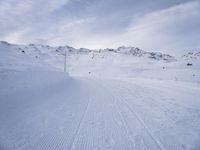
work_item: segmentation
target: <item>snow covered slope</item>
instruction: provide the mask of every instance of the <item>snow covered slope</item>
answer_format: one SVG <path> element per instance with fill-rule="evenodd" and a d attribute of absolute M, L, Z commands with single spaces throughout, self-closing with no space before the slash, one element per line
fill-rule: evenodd
<path fill-rule="evenodd" d="M 83 49 L 76 49 L 68 46 L 58 47 L 52 47 L 45 45 L 15 45 L 4 42 L 0 42 L 0 150 L 113 150 L 118 150 L 122 149 L 131 150 L 199 150 L 200 148 L 200 80 L 200 59 L 193 59 L 175 58 L 170 55 L 152 52 L 146 52 L 138 48 L 130 47 L 120 47 L 116 49 L 95 50 Z M 63 72 L 64 54 L 67 50 L 67 70 L 69 74 Z"/>
<path fill-rule="evenodd" d="M 36 72 L 32 72 L 0 73 L 0 150 L 64 150 L 68 149 L 73 150 L 91 150 L 95 149 L 116 150 L 124 149 L 131 150 L 135 149 L 142 150 L 169 150 L 199 150 L 200 128 L 200 88 L 199 84 L 178 81 L 174 81 L 142 79 L 135 78 L 131 79 L 126 78 L 114 80 L 109 79 L 85 78 L 81 77 L 75 78 L 70 78 L 62 73 Z"/>
<path fill-rule="evenodd" d="M 80 49 L 76 49 L 68 46 L 52 47 L 45 45 L 38 45 L 34 44 L 24 45 L 15 45 L 4 42 L 0 42 L 0 71 L 7 70 L 41 70 L 62 71 L 64 66 L 64 54 L 67 50 L 67 72 L 71 74 L 71 75 L 86 76 L 109 77 L 113 78 L 113 76 L 118 77 L 128 77 L 133 78 L 133 77 L 176 80 L 200 82 L 200 74 L 199 70 L 200 64 L 198 57 L 199 52 L 191 53 L 186 54 L 184 57 L 176 58 L 167 54 L 164 54 L 156 52 L 146 52 L 138 48 L 132 47 L 120 47 L 116 49 L 92 50 L 82 48 Z"/>

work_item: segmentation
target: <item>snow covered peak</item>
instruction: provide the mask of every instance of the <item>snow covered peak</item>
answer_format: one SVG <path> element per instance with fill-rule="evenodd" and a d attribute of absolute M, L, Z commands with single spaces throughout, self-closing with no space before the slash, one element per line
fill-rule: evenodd
<path fill-rule="evenodd" d="M 144 51 L 139 48 L 135 47 L 130 47 L 120 46 L 122 47 L 118 47 L 116 50 L 117 52 L 127 54 L 136 55 L 137 56 L 142 54 L 145 53 Z"/>
<path fill-rule="evenodd" d="M 176 59 L 174 57 L 167 54 L 165 54 L 158 52 L 148 52 L 141 49 L 137 47 L 131 47 L 121 46 L 116 49 L 105 49 L 104 51 L 114 52 L 116 53 L 128 55 L 132 56 L 141 57 L 145 57 L 150 59 L 159 60 L 168 61 L 166 62 L 176 61 Z"/>

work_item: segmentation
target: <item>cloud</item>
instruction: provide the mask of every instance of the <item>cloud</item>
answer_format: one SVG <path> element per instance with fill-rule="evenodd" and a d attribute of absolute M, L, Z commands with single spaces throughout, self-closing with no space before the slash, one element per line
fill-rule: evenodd
<path fill-rule="evenodd" d="M 53 0 L 52 1 L 46 0 L 25 0 L 21 1 L 15 0 L 6 0 L 0 2 L 0 28 L 1 26 L 0 37 L 6 39 L 10 41 L 17 42 L 16 38 L 16 35 L 20 33 L 21 37 L 26 32 L 28 32 L 32 30 L 34 31 L 35 30 L 38 32 L 42 32 L 40 30 L 36 30 L 40 28 L 48 23 L 50 23 L 52 13 L 58 9 L 65 5 L 70 1 L 68 0 L 61 0 L 57 1 Z M 13 37 L 12 39 L 12 35 L 13 33 Z"/>
<path fill-rule="evenodd" d="M 46 38 L 48 42 L 48 44 L 55 45 L 64 45 L 68 44 L 68 45 L 81 47 L 82 46 L 78 44 L 79 42 L 84 40 L 84 37 L 86 40 L 86 38 L 91 35 L 87 35 L 89 31 L 90 24 L 96 20 L 94 17 L 89 18 L 79 19 L 72 21 L 68 22 L 68 20 L 64 20 L 58 23 L 56 27 L 55 26 L 50 29 L 52 31 L 48 34 L 47 34 Z"/>
<path fill-rule="evenodd" d="M 163 10 L 153 12 L 145 15 L 136 22 L 135 22 L 128 27 L 123 35 L 121 35 L 119 41 L 122 39 L 128 44 L 132 45 L 133 44 L 146 48 L 165 49 L 181 49 L 193 47 L 199 47 L 200 45 L 199 41 L 200 37 L 200 1 L 193 1 L 182 4 L 176 5 Z"/>
<path fill-rule="evenodd" d="M 68 45 L 76 47 L 101 48 L 112 47 L 116 47 L 120 45 L 127 45 L 140 47 L 146 49 L 156 49 L 160 50 L 183 49 L 193 47 L 199 47 L 200 31 L 200 15 L 200 1 L 196 0 L 171 0 L 167 1 L 163 0 L 155 0 L 151 2 L 148 0 L 143 0 L 139 1 L 135 0 L 87 0 L 83 1 L 79 0 L 26 0 L 22 1 L 14 0 L 5 0 L 0 2 L 0 40 L 5 40 L 14 43 L 41 43 L 53 45 Z"/>

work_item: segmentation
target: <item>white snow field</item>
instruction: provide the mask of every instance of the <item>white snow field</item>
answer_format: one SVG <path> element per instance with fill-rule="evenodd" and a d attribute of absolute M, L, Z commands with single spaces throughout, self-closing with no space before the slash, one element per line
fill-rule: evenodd
<path fill-rule="evenodd" d="M 200 150 L 200 58 L 195 54 L 196 59 L 183 57 L 177 58 L 161 56 L 167 60 L 157 59 L 161 57 L 150 58 L 148 53 L 126 54 L 111 51 L 95 52 L 84 49 L 80 49 L 69 53 L 68 60 L 67 69 L 69 73 L 62 72 L 64 57 L 55 53 L 57 49 L 50 47 L 48 51 L 45 46 L 37 46 L 37 49 L 32 46 L 27 46 L 11 45 L 2 41 L 0 44 L 0 150 Z"/>

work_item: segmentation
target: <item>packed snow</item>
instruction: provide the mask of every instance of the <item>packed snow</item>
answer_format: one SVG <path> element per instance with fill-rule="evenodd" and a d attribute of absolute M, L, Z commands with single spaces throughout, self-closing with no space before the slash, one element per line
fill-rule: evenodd
<path fill-rule="evenodd" d="M 183 55 L 176 57 L 158 52 L 149 52 L 133 47 L 127 47 L 123 46 L 116 49 L 112 49 L 90 50 L 85 48 L 77 49 L 67 46 L 53 47 L 46 45 L 38 45 L 34 44 L 26 45 L 16 45 L 5 42 L 0 42 L 0 150 L 109 150 L 178 150 L 200 150 L 200 59 L 199 55 L 200 51 L 189 51 Z M 65 50 L 67 53 L 67 72 L 63 72 Z"/>

